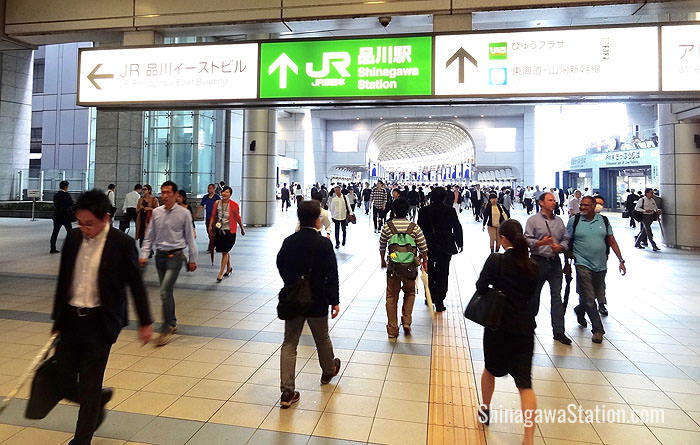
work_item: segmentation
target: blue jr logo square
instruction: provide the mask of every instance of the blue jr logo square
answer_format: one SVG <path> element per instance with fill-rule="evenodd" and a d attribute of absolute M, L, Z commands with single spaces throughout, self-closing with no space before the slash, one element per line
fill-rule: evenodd
<path fill-rule="evenodd" d="M 507 68 L 489 68 L 489 85 L 507 85 Z"/>

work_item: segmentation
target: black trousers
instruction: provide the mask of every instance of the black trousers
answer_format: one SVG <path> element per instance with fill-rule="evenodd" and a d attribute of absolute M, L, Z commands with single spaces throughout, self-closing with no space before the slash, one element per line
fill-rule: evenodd
<path fill-rule="evenodd" d="M 127 229 L 129 229 L 131 221 L 134 221 L 134 224 L 136 224 L 136 218 L 137 216 L 135 208 L 129 207 L 122 215 L 119 226 L 119 230 L 125 233 Z"/>
<path fill-rule="evenodd" d="M 112 344 L 106 337 L 101 326 L 102 318 L 93 314 L 80 318 L 75 311 L 69 311 L 65 316 L 60 338 L 56 348 L 56 356 L 64 398 L 79 403 L 80 407 L 74 437 L 69 445 L 90 445 L 102 407 L 102 386 L 107 362 Z"/>
<path fill-rule="evenodd" d="M 53 219 L 53 229 L 50 240 L 50 250 L 57 250 L 56 247 L 57 238 L 60 231 L 61 227 L 65 228 L 67 235 L 72 228 L 71 221 L 68 219 Z"/>
<path fill-rule="evenodd" d="M 345 245 L 346 241 L 347 224 L 347 220 L 339 220 L 333 219 L 334 225 L 334 229 L 336 242 L 336 246 L 340 244 L 339 238 L 340 240 L 340 228 L 342 227 L 343 236 L 342 240 L 342 244 Z"/>
<path fill-rule="evenodd" d="M 380 209 L 376 207 L 373 207 L 373 213 L 374 229 L 376 230 L 381 229 L 384 221 L 385 213 L 383 209 Z"/>
<path fill-rule="evenodd" d="M 283 211 L 287 211 L 289 207 L 291 207 L 290 199 L 288 198 L 283 198 L 281 199 L 282 203 L 282 209 Z"/>
<path fill-rule="evenodd" d="M 432 251 L 428 248 L 428 281 L 432 299 L 434 304 L 438 305 L 442 305 L 447 293 L 448 289 L 449 263 L 450 265 L 451 255 Z"/>
<path fill-rule="evenodd" d="M 475 221 L 479 221 L 481 217 L 482 209 L 483 202 L 480 200 L 478 200 L 473 203 L 474 209 Z"/>

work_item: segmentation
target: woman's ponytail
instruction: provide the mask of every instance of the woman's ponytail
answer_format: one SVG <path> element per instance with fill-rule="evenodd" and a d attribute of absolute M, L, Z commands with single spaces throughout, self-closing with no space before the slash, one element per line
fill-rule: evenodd
<path fill-rule="evenodd" d="M 523 230 L 521 225 L 516 219 L 510 219 L 499 225 L 499 235 L 505 236 L 512 245 L 514 253 L 516 257 L 516 263 L 521 271 L 532 277 L 536 274 L 536 265 L 530 260 L 529 253 L 529 246 L 523 234 Z"/>

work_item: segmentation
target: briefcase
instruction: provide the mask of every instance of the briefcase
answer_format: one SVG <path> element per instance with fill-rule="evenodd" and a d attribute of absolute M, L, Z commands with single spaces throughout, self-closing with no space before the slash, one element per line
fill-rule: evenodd
<path fill-rule="evenodd" d="M 58 403 L 63 397 L 62 385 L 60 381 L 58 363 L 55 356 L 55 349 L 56 341 L 54 341 L 51 347 L 46 351 L 42 360 L 35 372 L 32 382 L 30 395 L 25 412 L 25 416 L 29 419 L 43 419 Z"/>

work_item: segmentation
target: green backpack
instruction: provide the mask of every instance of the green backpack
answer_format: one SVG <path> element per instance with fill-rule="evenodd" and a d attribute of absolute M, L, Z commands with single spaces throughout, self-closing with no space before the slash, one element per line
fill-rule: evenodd
<path fill-rule="evenodd" d="M 389 221 L 387 225 L 391 231 L 391 235 L 388 241 L 388 273 L 393 274 L 402 279 L 411 280 L 415 279 L 418 273 L 417 264 L 417 248 L 414 237 L 411 235 L 416 225 L 415 223 L 411 222 L 405 232 L 399 232 L 393 222 Z"/>

